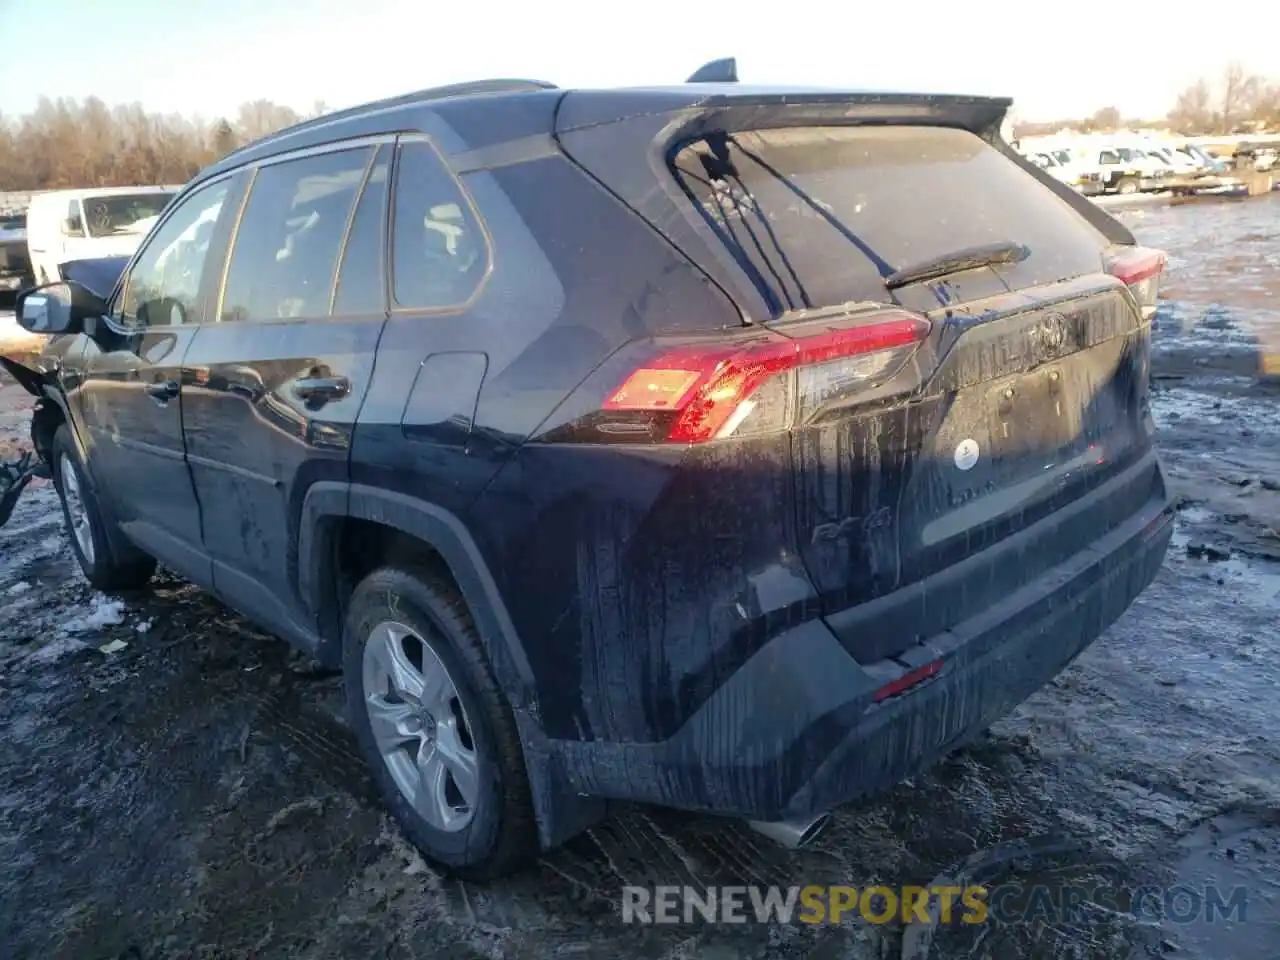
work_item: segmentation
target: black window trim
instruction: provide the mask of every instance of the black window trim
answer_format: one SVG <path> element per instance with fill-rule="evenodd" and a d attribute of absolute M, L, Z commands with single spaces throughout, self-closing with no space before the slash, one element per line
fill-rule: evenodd
<path fill-rule="evenodd" d="M 386 231 L 393 173 L 394 145 L 379 144 L 374 147 L 354 199 L 337 257 L 326 319 L 343 319 L 366 317 L 369 311 L 335 313 L 340 281 L 357 213 L 380 157 L 385 156 L 387 165 L 386 188 L 383 195 L 378 242 L 382 248 L 379 260 L 382 270 L 382 300 L 375 312 L 385 317 L 388 313 L 389 295 L 386 289 L 387 265 L 387 242 Z"/>
<path fill-rule="evenodd" d="M 89 238 L 86 219 L 84 213 L 83 197 L 77 196 L 70 198 L 66 213 L 70 213 L 71 209 L 75 209 L 74 217 L 80 225 L 80 230 L 79 235 L 74 237 L 76 239 L 85 239 Z M 62 224 L 63 229 L 61 231 L 63 236 L 73 236 L 65 232 L 65 225 L 68 220 L 73 218 L 70 216 L 64 216 Z"/>
<path fill-rule="evenodd" d="M 385 269 L 388 288 L 388 302 L 391 315 L 419 315 L 426 316 L 449 315 L 465 312 L 476 302 L 486 287 L 493 272 L 495 259 L 492 237 L 476 203 L 445 155 L 431 136 L 420 132 L 399 134 L 395 146 L 391 168 L 388 194 L 389 206 L 386 223 L 386 246 L 387 259 Z M 395 299 L 395 200 L 398 190 L 401 150 L 404 145 L 425 143 L 436 156 L 441 168 L 454 183 L 480 230 L 485 258 L 484 271 L 465 301 L 452 305 L 429 307 L 402 305 Z"/>
<path fill-rule="evenodd" d="M 200 325 L 220 324 L 230 264 L 235 252 L 235 244 L 259 170 L 263 168 L 315 156 L 372 148 L 359 189 L 356 194 L 342 239 L 329 298 L 329 309 L 332 310 L 337 281 L 355 212 L 382 145 L 392 144 L 392 150 L 399 134 L 391 132 L 349 138 L 284 152 L 241 165 L 228 173 L 247 173 L 247 180 L 231 233 L 228 237 L 214 296 L 214 308 L 209 319 Z M 305 322 L 321 322 L 362 317 L 366 314 L 346 314 L 335 316 L 330 313 L 324 316 L 308 317 L 266 317 L 233 322 L 243 324 L 269 324 Z M 389 168 L 387 195 L 384 199 L 384 227 L 390 215 L 387 211 L 392 193 L 390 185 L 393 168 Z M 382 315 L 386 315 L 386 305 L 388 301 L 384 301 Z M 384 238 L 384 260 L 387 251 Z"/>

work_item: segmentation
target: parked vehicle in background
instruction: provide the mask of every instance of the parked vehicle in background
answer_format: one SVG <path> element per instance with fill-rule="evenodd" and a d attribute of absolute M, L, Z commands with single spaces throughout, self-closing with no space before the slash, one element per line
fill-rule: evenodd
<path fill-rule="evenodd" d="M 1187 154 L 1175 149 L 1169 144 L 1154 142 L 1148 142 L 1143 148 L 1147 156 L 1163 164 L 1169 168 L 1171 175 L 1182 178 L 1193 178 L 1204 175 L 1207 171 L 1204 165 Z"/>
<path fill-rule="evenodd" d="M 32 271 L 39 282 L 55 281 L 60 277 L 59 266 L 67 261 L 118 255 L 130 255 L 180 188 L 175 186 L 140 186 L 50 191 L 34 195 L 27 210 L 27 241 Z"/>
<path fill-rule="evenodd" d="M 1105 186 L 1101 171 L 1087 169 L 1078 158 L 1074 157 L 1070 151 L 1065 149 L 1056 149 L 1028 154 L 1030 160 L 1054 178 L 1089 197 L 1104 192 Z"/>
<path fill-rule="evenodd" d="M 1150 329 L 1164 254 L 1138 247 L 1127 227 L 1015 153 L 999 135 L 1009 99 L 763 88 L 720 82 L 623 90 L 567 91 L 534 82 L 492 81 L 406 95 L 304 122 L 230 154 L 195 178 L 162 215 L 105 298 L 66 282 L 23 294 L 21 323 L 51 336 L 42 369 L 9 367 L 37 395 L 32 440 L 56 481 L 72 546 L 87 579 L 102 590 L 145 585 L 159 561 L 344 674 L 353 730 L 388 806 L 427 856 L 468 877 L 490 877 L 584 830 L 625 799 L 738 817 L 791 846 L 812 838 L 834 807 L 918 772 L 1007 713 L 1087 648 L 1157 574 L 1171 535 L 1173 510 L 1155 450 L 1148 392 Z M 694 77 L 733 81 L 721 64 Z"/>
<path fill-rule="evenodd" d="M 1220 176 L 1228 173 L 1231 168 L 1228 164 L 1196 144 L 1185 142 L 1180 143 L 1175 141 L 1173 147 L 1174 153 L 1184 158 L 1209 175 Z"/>
<path fill-rule="evenodd" d="M 1106 190 L 1124 195 L 1164 189 L 1174 172 L 1172 166 L 1166 161 L 1158 157 L 1152 157 L 1141 147 L 1118 144 L 1101 144 L 1090 150 L 1085 162 L 1101 171 Z"/>
<path fill-rule="evenodd" d="M 1229 170 L 1229 165 L 1195 143 L 1184 142 L 1176 146 L 1177 152 L 1187 157 L 1193 162 L 1213 174 L 1223 174 Z"/>
<path fill-rule="evenodd" d="M 8 302 L 14 298 L 19 288 L 33 283 L 27 247 L 26 230 L 26 217 L 22 214 L 0 215 L 0 302 Z"/>

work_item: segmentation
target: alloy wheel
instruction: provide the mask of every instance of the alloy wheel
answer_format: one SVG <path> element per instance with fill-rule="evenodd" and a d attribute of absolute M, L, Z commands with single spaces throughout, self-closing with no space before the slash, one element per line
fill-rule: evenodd
<path fill-rule="evenodd" d="M 389 621 L 378 624 L 371 632 L 362 654 L 364 702 L 375 744 L 399 790 L 416 812 L 433 828 L 450 833 L 464 830 L 474 818 L 479 786 L 477 753 L 468 718 L 452 676 L 432 647 L 412 627 Z"/>

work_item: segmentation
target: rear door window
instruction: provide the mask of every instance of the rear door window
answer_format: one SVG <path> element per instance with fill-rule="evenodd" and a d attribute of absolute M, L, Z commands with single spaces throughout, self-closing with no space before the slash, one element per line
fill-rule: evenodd
<path fill-rule="evenodd" d="M 339 256 L 373 152 L 372 146 L 285 161 L 260 168 L 256 175 L 236 233 L 223 294 L 220 318 L 223 322 L 329 316 Z"/>
<path fill-rule="evenodd" d="M 957 128 L 919 127 L 802 127 L 714 135 L 685 145 L 673 158 L 676 175 L 740 265 L 778 312 L 856 301 L 892 301 L 882 279 L 895 271 L 974 247 L 1000 243 L 1023 244 L 1031 253 L 1016 271 L 1018 285 L 1027 286 L 1099 271 L 1104 238 L 1063 200 L 977 136 Z"/>

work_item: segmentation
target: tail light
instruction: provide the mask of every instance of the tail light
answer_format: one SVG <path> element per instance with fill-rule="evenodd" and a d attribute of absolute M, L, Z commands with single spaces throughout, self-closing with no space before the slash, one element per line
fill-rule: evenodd
<path fill-rule="evenodd" d="M 1160 277 L 1167 263 L 1167 256 L 1163 251 L 1140 247 L 1112 247 L 1105 258 L 1107 271 L 1127 285 L 1141 308 L 1143 319 L 1150 320 L 1156 313 Z"/>
<path fill-rule="evenodd" d="M 619 374 L 597 409 L 556 430 L 553 439 L 660 442 L 686 444 L 785 430 L 809 412 L 837 397 L 881 381 L 900 369 L 931 329 L 928 319 L 902 310 L 882 310 L 858 321 L 799 323 L 783 332 L 772 329 L 719 341 L 653 345 Z"/>

